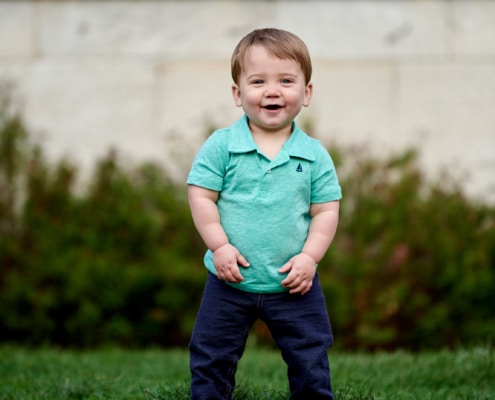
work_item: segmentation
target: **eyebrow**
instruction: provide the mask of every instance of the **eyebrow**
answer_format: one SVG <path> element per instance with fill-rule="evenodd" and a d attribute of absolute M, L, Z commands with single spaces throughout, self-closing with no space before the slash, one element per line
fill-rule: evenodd
<path fill-rule="evenodd" d="M 246 76 L 247 79 L 251 79 L 261 77 L 265 76 L 264 75 L 264 73 L 254 73 Z M 293 77 L 297 77 L 298 75 L 298 74 L 287 72 L 282 72 L 284 73 L 276 74 L 280 77 L 284 77 L 288 76 Z"/>

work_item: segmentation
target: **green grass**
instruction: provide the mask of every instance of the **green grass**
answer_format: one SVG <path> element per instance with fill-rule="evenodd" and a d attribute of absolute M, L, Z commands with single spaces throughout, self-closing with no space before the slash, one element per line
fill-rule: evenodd
<path fill-rule="evenodd" d="M 130 350 L 108 349 L 92 351 L 73 351 L 49 349 L 28 349 L 5 346 L 0 348 L 0 399 L 32 400 L 47 399 L 53 400 L 64 399 L 114 399 L 173 400 L 188 399 L 189 389 L 188 353 L 184 350 Z M 350 354 L 330 352 L 333 384 L 337 400 L 450 400 L 457 399 L 482 400 L 495 399 L 495 352 L 490 348 L 475 348 L 454 351 L 426 352 L 415 354 L 403 352 L 367 354 Z M 238 385 L 233 399 L 240 400 L 275 400 L 288 399 L 288 393 L 285 366 L 277 352 L 249 348 L 240 363 L 237 377 Z"/>

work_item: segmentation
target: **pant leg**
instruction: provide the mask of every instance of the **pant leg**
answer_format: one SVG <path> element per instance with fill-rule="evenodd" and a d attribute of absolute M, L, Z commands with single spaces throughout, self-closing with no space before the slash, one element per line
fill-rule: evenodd
<path fill-rule="evenodd" d="M 307 399 L 316 400 L 321 399 L 334 400 L 334 395 L 331 387 L 330 370 L 327 351 L 333 342 L 333 336 L 323 294 L 316 276 L 312 288 L 305 296 L 285 294 L 280 296 L 266 296 L 263 306 L 263 318 L 270 330 L 275 341 L 281 350 L 285 362 L 287 363 L 291 400 L 298 400 Z"/>
<path fill-rule="evenodd" d="M 252 297 L 227 285 L 212 274 L 208 274 L 208 278 L 206 283 L 200 308 L 196 320 L 189 346 L 190 354 L 191 386 L 191 400 L 230 400 L 235 386 L 235 375 L 238 361 L 242 356 L 249 331 L 254 321 L 252 304 L 256 304 Z"/>

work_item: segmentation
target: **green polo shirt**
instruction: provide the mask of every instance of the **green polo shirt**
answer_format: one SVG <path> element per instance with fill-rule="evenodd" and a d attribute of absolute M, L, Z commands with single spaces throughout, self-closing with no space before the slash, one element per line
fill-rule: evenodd
<path fill-rule="evenodd" d="M 258 148 L 249 129 L 246 115 L 231 126 L 214 132 L 205 142 L 195 157 L 186 183 L 220 192 L 217 203 L 222 225 L 230 241 L 250 263 L 250 268 L 240 268 L 245 281 L 231 286 L 245 291 L 257 293 L 274 293 L 287 291 L 280 283 L 287 274 L 281 274 L 277 271 L 292 257 L 300 252 L 306 240 L 311 219 L 309 212 L 311 203 L 323 203 L 341 199 L 341 190 L 333 163 L 327 151 L 320 142 L 308 136 L 294 124 L 292 134 L 276 157 L 271 161 Z M 214 274 L 213 253 L 209 249 L 204 256 L 205 267 Z"/>

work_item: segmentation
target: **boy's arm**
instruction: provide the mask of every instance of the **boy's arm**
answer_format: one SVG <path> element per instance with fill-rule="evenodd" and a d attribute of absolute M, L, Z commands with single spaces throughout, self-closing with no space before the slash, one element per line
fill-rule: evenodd
<path fill-rule="evenodd" d="M 236 248 L 230 244 L 227 236 L 221 224 L 220 217 L 216 202 L 218 199 L 218 192 L 194 185 L 188 185 L 188 198 L 192 216 L 196 229 L 206 245 L 213 252 L 214 258 L 214 263 L 218 278 L 225 281 L 237 283 L 243 281 L 238 265 L 248 268 L 249 264 Z"/>
<path fill-rule="evenodd" d="M 218 198 L 218 192 L 194 185 L 188 185 L 188 198 L 192 216 L 196 229 L 208 248 L 213 251 L 228 243 L 228 239 L 220 223 L 220 218 L 216 202 Z"/>
<path fill-rule="evenodd" d="M 312 219 L 309 229 L 308 237 L 302 250 L 302 253 L 309 255 L 317 265 L 324 256 L 335 236 L 339 218 L 339 200 L 330 202 L 311 205 L 310 211 Z"/>
<path fill-rule="evenodd" d="M 291 258 L 278 272 L 284 273 L 290 271 L 288 275 L 282 282 L 285 287 L 290 288 L 290 293 L 297 293 L 306 294 L 311 288 L 313 279 L 316 272 L 316 265 L 320 262 L 334 238 L 339 220 L 339 201 L 333 201 L 324 203 L 312 204 L 310 210 L 312 218 L 307 239 L 302 249 L 301 253 Z"/>

